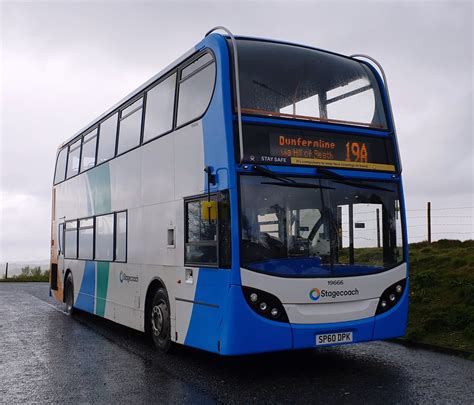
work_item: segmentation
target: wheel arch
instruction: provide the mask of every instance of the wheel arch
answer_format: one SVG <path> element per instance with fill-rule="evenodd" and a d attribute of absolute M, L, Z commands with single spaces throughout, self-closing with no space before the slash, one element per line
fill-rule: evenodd
<path fill-rule="evenodd" d="M 71 275 L 73 287 L 74 287 L 74 280 L 72 272 L 70 269 L 71 268 L 67 268 L 65 272 L 64 278 L 63 281 L 63 296 L 62 300 L 64 304 L 66 301 L 66 282 L 68 278 L 69 275 Z"/>

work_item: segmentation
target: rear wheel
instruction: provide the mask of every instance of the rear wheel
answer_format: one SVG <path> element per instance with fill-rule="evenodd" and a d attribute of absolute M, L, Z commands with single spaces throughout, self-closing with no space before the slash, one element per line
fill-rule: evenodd
<path fill-rule="evenodd" d="M 167 353 L 173 348 L 173 344 L 171 340 L 171 327 L 169 303 L 168 295 L 164 288 L 160 288 L 155 291 L 148 314 L 148 319 L 149 329 L 155 346 L 162 352 Z"/>
<path fill-rule="evenodd" d="M 67 276 L 65 284 L 65 294 L 66 312 L 71 315 L 73 314 L 74 310 L 74 289 L 72 275 L 69 273 Z"/>

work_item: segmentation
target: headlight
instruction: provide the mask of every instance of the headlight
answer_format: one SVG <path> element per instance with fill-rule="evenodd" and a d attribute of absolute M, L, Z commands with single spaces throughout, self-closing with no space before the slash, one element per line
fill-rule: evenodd
<path fill-rule="evenodd" d="M 260 315 L 268 319 L 281 322 L 289 322 L 285 309 L 279 299 L 274 295 L 264 291 L 249 287 L 242 286 L 243 293 L 246 301 L 252 309 Z"/>
<path fill-rule="evenodd" d="M 385 290 L 380 298 L 378 306 L 376 312 L 376 316 L 394 307 L 399 301 L 405 288 L 406 283 L 406 279 L 404 279 L 392 285 Z"/>

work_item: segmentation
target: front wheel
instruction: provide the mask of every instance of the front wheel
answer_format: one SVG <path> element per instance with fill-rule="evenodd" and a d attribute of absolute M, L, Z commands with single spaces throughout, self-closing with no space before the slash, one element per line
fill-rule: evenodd
<path fill-rule="evenodd" d="M 148 314 L 149 329 L 155 346 L 162 352 L 167 353 L 172 349 L 173 345 L 171 338 L 171 327 L 169 303 L 168 295 L 165 289 L 159 288 L 154 294 L 151 307 Z"/>
<path fill-rule="evenodd" d="M 65 284 L 65 296 L 66 312 L 70 315 L 72 315 L 74 311 L 74 288 L 72 276 L 70 273 L 67 276 Z"/>

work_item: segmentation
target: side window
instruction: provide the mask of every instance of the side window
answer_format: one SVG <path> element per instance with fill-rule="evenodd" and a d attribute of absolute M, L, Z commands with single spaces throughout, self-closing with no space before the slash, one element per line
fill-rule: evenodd
<path fill-rule="evenodd" d="M 58 254 L 63 255 L 64 255 L 64 223 L 60 223 L 58 226 Z"/>
<path fill-rule="evenodd" d="M 97 157 L 97 165 L 108 160 L 115 156 L 115 149 L 118 117 L 118 114 L 116 113 L 100 124 L 99 129 L 99 143 Z"/>
<path fill-rule="evenodd" d="M 79 236 L 79 245 L 78 258 L 92 260 L 93 258 L 93 249 L 94 227 L 94 220 L 95 219 L 91 218 L 79 220 L 79 228 L 78 232 Z"/>
<path fill-rule="evenodd" d="M 217 265 L 217 215 L 210 211 L 203 218 L 203 209 L 207 209 L 207 198 L 189 201 L 185 203 L 186 223 L 185 246 L 185 264 L 193 264 Z M 210 201 L 215 203 L 215 197 Z"/>
<path fill-rule="evenodd" d="M 81 166 L 81 172 L 86 170 L 95 166 L 96 158 L 97 131 L 97 129 L 95 129 L 83 137 L 82 153 Z"/>
<path fill-rule="evenodd" d="M 214 88 L 216 71 L 216 66 L 211 54 L 205 53 L 204 55 L 181 70 L 181 74 L 179 83 L 178 98 L 177 126 L 183 125 L 201 116 L 207 108 L 210 102 Z"/>
<path fill-rule="evenodd" d="M 69 149 L 67 167 L 67 178 L 69 178 L 79 173 L 81 146 L 82 141 L 81 139 L 70 145 Z"/>
<path fill-rule="evenodd" d="M 124 262 L 127 260 L 127 255 L 126 257 L 127 249 L 127 213 L 128 212 L 125 211 L 116 213 L 115 222 L 115 261 Z"/>
<path fill-rule="evenodd" d="M 175 93 L 176 73 L 167 78 L 147 92 L 146 101 L 146 106 L 144 132 L 144 142 L 172 130 L 173 122 L 174 99 Z"/>
<path fill-rule="evenodd" d="M 96 217 L 95 232 L 95 260 L 113 261 L 114 257 L 114 218 L 114 214 L 109 214 Z"/>
<path fill-rule="evenodd" d="M 65 258 L 76 259 L 77 257 L 77 220 L 66 222 L 65 237 Z"/>
<path fill-rule="evenodd" d="M 141 98 L 121 111 L 121 116 L 119 126 L 118 149 L 116 154 L 120 154 L 129 150 L 139 145 L 141 132 L 142 114 L 143 98 Z"/>
<path fill-rule="evenodd" d="M 54 184 L 56 184 L 64 180 L 65 179 L 66 171 L 66 166 L 68 147 L 64 147 L 59 153 L 57 158 L 56 169 L 54 180 Z"/>

